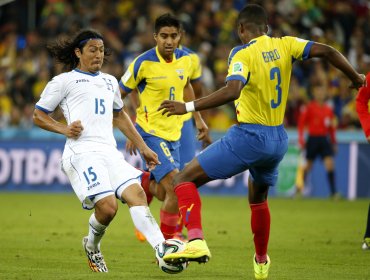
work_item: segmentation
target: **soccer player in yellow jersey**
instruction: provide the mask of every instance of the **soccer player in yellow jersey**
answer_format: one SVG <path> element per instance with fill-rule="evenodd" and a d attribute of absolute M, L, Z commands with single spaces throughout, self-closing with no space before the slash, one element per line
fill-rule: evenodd
<path fill-rule="evenodd" d="M 151 173 L 157 183 L 165 190 L 166 194 L 160 211 L 161 229 L 166 239 L 174 237 L 179 213 L 176 196 L 173 190 L 172 183 L 175 174 L 179 172 L 179 164 L 180 160 L 179 153 L 181 131 L 183 124 L 183 116 L 173 116 L 168 118 L 156 110 L 162 102 L 167 99 L 181 101 L 190 101 L 194 99 L 194 93 L 189 81 L 191 66 L 191 59 L 188 53 L 177 48 L 180 38 L 180 21 L 170 14 L 164 14 L 156 19 L 154 38 L 157 43 L 156 47 L 149 50 L 136 58 L 129 66 L 126 72 L 122 77 L 120 83 L 121 93 L 125 96 L 134 89 L 138 90 L 140 104 L 137 109 L 136 128 L 148 146 L 157 153 L 161 163 Z M 199 133 L 199 139 L 203 139 L 208 129 L 198 112 L 194 116 Z"/>
<path fill-rule="evenodd" d="M 267 200 L 269 187 L 276 185 L 279 164 L 288 148 L 288 139 L 283 123 L 293 61 L 317 57 L 324 59 L 342 71 L 352 82 L 352 87 L 357 88 L 364 84 L 365 77 L 356 72 L 343 55 L 330 46 L 293 37 L 272 38 L 266 35 L 268 28 L 266 11 L 260 6 L 252 3 L 243 8 L 239 14 L 237 22 L 238 33 L 243 45 L 236 47 L 230 52 L 228 73 L 225 86 L 209 95 L 191 102 L 164 101 L 158 110 L 169 117 L 219 106 L 234 100 L 238 123 L 230 128 L 224 137 L 212 144 L 202 153 L 195 158 L 179 173 L 175 177 L 174 184 L 180 210 L 188 231 L 189 240 L 184 251 L 165 255 L 164 260 L 170 263 L 189 261 L 207 262 L 211 255 L 203 236 L 201 220 L 201 201 L 197 188 L 207 182 L 216 179 L 225 179 L 248 169 L 250 173 L 248 184 L 249 200 L 251 211 L 251 228 L 254 235 L 255 254 L 253 258 L 254 274 L 256 279 L 267 279 L 270 262 L 267 251 L 270 229 L 270 215 Z"/>
<path fill-rule="evenodd" d="M 183 116 L 183 126 L 181 130 L 179 155 L 180 153 L 180 170 L 193 159 L 196 153 L 196 139 L 194 123 L 191 111 Z M 189 79 L 194 92 L 195 98 L 199 98 L 203 96 L 202 73 L 202 68 L 199 56 L 195 52 L 181 44 L 181 42 L 185 36 L 185 30 L 183 26 L 181 26 L 180 33 L 181 36 L 178 48 L 188 53 L 191 60 Z M 155 183 L 155 179 L 151 177 L 149 172 L 144 171 L 142 178 L 142 187 L 146 193 L 148 206 L 150 204 L 154 196 L 162 202 L 165 198 L 165 190 Z M 139 106 L 140 102 L 139 102 L 137 90 L 133 90 L 129 96 L 132 110 L 135 111 Z M 181 217 L 179 217 L 174 238 L 185 240 L 186 238 L 182 233 L 183 225 Z M 203 148 L 207 146 L 211 143 L 211 138 L 207 132 L 202 141 L 202 146 Z M 145 241 L 145 237 L 135 228 L 135 235 L 139 241 Z M 126 142 L 126 149 L 129 151 L 134 149 L 132 142 L 128 139 Z"/>

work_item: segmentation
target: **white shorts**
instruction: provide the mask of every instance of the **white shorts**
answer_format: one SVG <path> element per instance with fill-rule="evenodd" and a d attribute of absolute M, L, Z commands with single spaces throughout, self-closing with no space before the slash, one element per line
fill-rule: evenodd
<path fill-rule="evenodd" d="M 62 169 L 68 177 L 74 191 L 85 209 L 92 209 L 97 201 L 107 196 L 114 194 L 122 201 L 121 195 L 125 188 L 135 183 L 140 184 L 141 171 L 135 168 L 125 161 L 122 153 L 115 149 L 110 149 L 104 152 L 89 152 L 77 154 L 62 159 Z"/>

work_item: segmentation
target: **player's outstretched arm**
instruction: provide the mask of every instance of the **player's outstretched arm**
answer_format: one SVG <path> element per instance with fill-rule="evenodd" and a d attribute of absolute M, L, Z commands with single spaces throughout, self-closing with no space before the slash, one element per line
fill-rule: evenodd
<path fill-rule="evenodd" d="M 140 135 L 137 131 L 128 115 L 125 111 L 121 110 L 120 112 L 114 112 L 113 122 L 116 127 L 136 146 L 144 158 L 150 171 L 152 169 L 156 166 L 156 165 L 160 163 L 158 159 L 158 155 L 154 152 L 146 145 L 144 141 Z"/>
<path fill-rule="evenodd" d="M 162 115 L 167 114 L 167 116 L 176 115 L 181 115 L 191 111 L 198 111 L 212 108 L 217 107 L 232 101 L 236 100 L 240 95 L 241 90 L 244 85 L 241 81 L 237 80 L 232 80 L 227 83 L 227 85 L 209 95 L 202 98 L 197 99 L 193 101 L 185 103 L 176 101 L 168 100 L 163 101 L 157 111 L 163 110 Z"/>
<path fill-rule="evenodd" d="M 65 135 L 67 138 L 71 138 L 76 139 L 80 136 L 83 130 L 83 127 L 80 120 L 75 121 L 71 123 L 68 125 L 58 122 L 52 118 L 46 113 L 41 110 L 37 109 L 35 109 L 33 115 L 33 123 L 43 129 L 53 132 Z"/>
<path fill-rule="evenodd" d="M 332 47 L 327 45 L 315 42 L 312 46 L 310 52 L 310 58 L 315 57 L 323 58 L 329 62 L 334 66 L 343 72 L 352 82 L 351 88 L 359 89 L 360 87 L 364 85 L 366 80 L 364 75 L 357 72 L 349 62 L 339 51 Z"/>

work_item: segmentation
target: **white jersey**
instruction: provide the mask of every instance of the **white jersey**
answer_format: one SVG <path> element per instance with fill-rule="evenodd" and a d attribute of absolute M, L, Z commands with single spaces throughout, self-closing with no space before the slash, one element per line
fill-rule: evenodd
<path fill-rule="evenodd" d="M 117 80 L 114 76 L 100 72 L 94 74 L 85 72 L 77 69 L 55 76 L 47 85 L 41 95 L 40 100 L 36 103 L 36 108 L 45 112 L 50 113 L 54 111 L 59 104 L 61 108 L 68 125 L 74 121 L 80 120 L 83 127 L 82 135 L 77 139 L 68 138 L 66 142 L 63 157 L 78 153 L 92 151 L 102 151 L 117 146 L 113 133 L 113 111 L 121 111 L 123 107 L 123 101 L 122 101 Z"/>

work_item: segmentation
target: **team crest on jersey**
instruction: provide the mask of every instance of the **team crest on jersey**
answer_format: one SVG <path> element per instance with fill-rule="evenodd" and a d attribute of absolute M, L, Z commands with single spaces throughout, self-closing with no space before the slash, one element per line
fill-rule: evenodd
<path fill-rule="evenodd" d="M 178 75 L 181 80 L 184 78 L 184 69 L 176 69 L 176 71 Z"/>
<path fill-rule="evenodd" d="M 233 73 L 242 72 L 243 70 L 243 66 L 241 62 L 235 62 L 233 65 Z"/>

